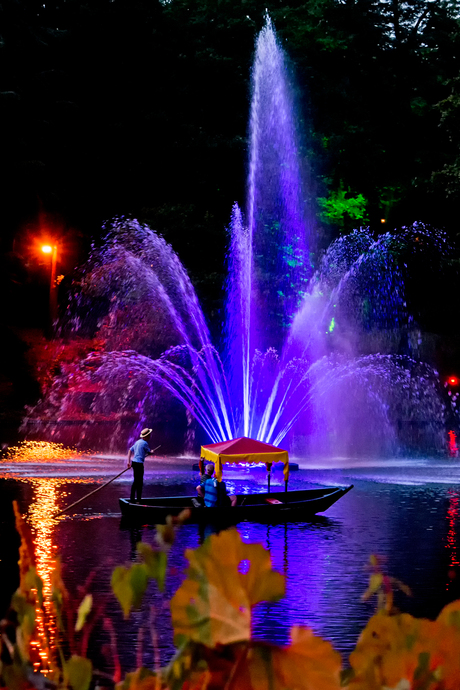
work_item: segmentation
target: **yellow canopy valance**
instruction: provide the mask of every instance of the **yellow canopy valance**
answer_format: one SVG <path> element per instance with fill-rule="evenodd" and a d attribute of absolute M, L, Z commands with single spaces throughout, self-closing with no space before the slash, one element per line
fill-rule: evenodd
<path fill-rule="evenodd" d="M 220 481 L 222 480 L 222 463 L 265 463 L 269 472 L 274 462 L 282 462 L 284 465 L 283 469 L 284 479 L 287 481 L 289 477 L 289 461 L 288 452 L 277 447 L 263 442 L 244 437 L 232 440 L 208 445 L 201 447 L 201 458 L 214 463 L 215 467 L 216 478 Z"/>

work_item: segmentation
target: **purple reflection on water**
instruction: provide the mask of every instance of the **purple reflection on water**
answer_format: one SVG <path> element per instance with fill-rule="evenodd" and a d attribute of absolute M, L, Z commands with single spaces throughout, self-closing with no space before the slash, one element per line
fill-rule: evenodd
<path fill-rule="evenodd" d="M 453 557 L 460 524 L 459 514 L 452 514 L 452 496 L 460 482 L 460 462 L 423 459 L 412 461 L 394 458 L 392 462 L 368 460 L 359 464 L 341 463 L 292 473 L 291 481 L 293 489 L 310 488 L 316 483 L 329 486 L 353 483 L 356 487 L 324 514 L 309 522 L 272 525 L 241 523 L 238 527 L 244 541 L 260 543 L 270 551 L 273 567 L 286 576 L 286 594 L 279 602 L 257 605 L 253 618 L 253 634 L 260 639 L 286 644 L 292 625 L 306 625 L 330 641 L 346 657 L 354 647 L 358 634 L 374 611 L 374 601 L 362 602 L 360 598 L 366 588 L 369 574 L 364 567 L 371 553 L 386 557 L 386 570 L 410 586 L 414 596 L 409 599 L 400 594 L 396 603 L 401 609 L 419 616 L 435 616 L 446 600 L 446 576 Z M 182 581 L 187 565 L 183 550 L 197 546 L 202 536 L 195 525 L 186 525 L 180 530 L 172 551 L 165 595 L 159 593 L 153 584 L 149 589 L 141 609 L 125 622 L 118 604 L 110 594 L 110 574 L 115 565 L 136 560 L 136 544 L 140 539 L 155 544 L 155 528 L 120 529 L 117 500 L 128 491 L 130 478 L 112 484 L 50 526 L 33 520 L 50 498 L 42 489 L 56 485 L 56 479 L 42 475 L 43 468 L 37 466 L 34 480 L 29 478 L 33 471 L 32 466 L 15 468 L 17 480 L 0 479 L 0 490 L 4 500 L 0 512 L 5 538 L 0 546 L 0 576 L 5 577 L 8 567 L 13 573 L 17 559 L 17 542 L 12 537 L 14 530 L 10 499 L 16 498 L 35 531 L 46 530 L 52 553 L 59 552 L 63 557 L 65 582 L 72 593 L 96 569 L 93 592 L 99 598 L 108 596 L 108 613 L 119 631 L 123 670 L 130 671 L 136 663 L 136 647 L 139 628 L 148 625 L 151 605 L 155 607 L 162 663 L 167 663 L 174 651 L 168 602 Z M 146 492 L 151 496 L 186 494 L 193 491 L 197 477 L 182 460 L 167 464 L 162 461 L 148 461 L 146 472 Z M 53 493 L 53 512 L 87 494 L 91 488 L 88 484 L 74 483 L 72 475 L 81 463 L 61 462 L 59 491 Z M 256 473 L 239 478 L 235 471 L 233 481 L 236 492 L 261 490 L 266 484 Z M 94 462 L 94 472 L 109 476 L 115 474 L 124 459 Z M 153 650 L 145 634 L 144 664 L 153 664 Z M 94 651 L 107 641 L 103 629 L 96 631 Z M 11 581 L 10 594 L 18 583 Z M 101 661 L 105 669 L 110 660 Z"/>

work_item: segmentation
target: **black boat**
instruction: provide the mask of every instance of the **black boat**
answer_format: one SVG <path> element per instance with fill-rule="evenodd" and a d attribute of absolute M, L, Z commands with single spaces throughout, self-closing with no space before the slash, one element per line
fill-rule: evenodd
<path fill-rule="evenodd" d="M 120 498 L 119 503 L 123 518 L 131 523 L 144 524 L 157 524 L 164 523 L 168 515 L 176 516 L 185 509 L 190 509 L 190 516 L 187 521 L 191 523 L 220 523 L 235 524 L 244 520 L 258 522 L 304 521 L 317 514 L 325 511 L 351 489 L 353 485 L 342 488 L 334 487 L 283 492 L 250 494 L 237 494 L 237 503 L 234 507 L 226 506 L 207 507 L 197 506 L 196 496 L 180 496 L 143 499 L 141 503 L 131 503 L 128 499 Z"/>

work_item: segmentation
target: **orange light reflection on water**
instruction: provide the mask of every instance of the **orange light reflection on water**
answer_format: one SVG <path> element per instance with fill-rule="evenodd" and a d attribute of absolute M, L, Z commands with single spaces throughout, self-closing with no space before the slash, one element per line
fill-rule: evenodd
<path fill-rule="evenodd" d="M 92 479 L 80 478 L 32 477 L 27 480 L 33 486 L 35 494 L 34 501 L 30 504 L 25 517 L 31 528 L 35 552 L 37 573 L 43 581 L 43 595 L 44 611 L 38 606 L 36 610 L 36 619 L 39 642 L 35 643 L 40 660 L 33 663 L 36 668 L 40 667 L 43 673 L 49 673 L 51 662 L 46 651 L 48 647 L 52 653 L 56 653 L 56 646 L 57 624 L 51 597 L 52 592 L 51 579 L 58 547 L 56 541 L 55 529 L 59 522 L 66 519 L 64 515 L 57 518 L 52 517 L 65 506 L 65 499 L 70 493 L 61 489 L 63 484 L 76 483 L 89 483 Z"/>
<path fill-rule="evenodd" d="M 35 491 L 35 499 L 29 507 L 27 514 L 27 520 L 32 529 L 35 552 L 37 572 L 43 582 L 44 615 L 42 610 L 37 607 L 36 613 L 37 631 L 41 642 L 39 654 L 41 659 L 42 672 L 46 673 L 49 669 L 49 660 L 46 651 L 48 646 L 53 652 L 56 648 L 56 621 L 51 600 L 51 574 L 54 568 L 54 560 L 56 556 L 57 544 L 53 541 L 54 532 L 57 522 L 52 516 L 58 512 L 58 489 L 66 481 L 58 478 L 31 478 L 30 481 Z M 59 498 L 64 497 L 66 493 L 60 493 Z M 39 662 L 35 662 L 34 666 L 40 666 Z"/>
<path fill-rule="evenodd" d="M 89 455 L 91 451 L 82 452 L 75 448 L 65 446 L 61 443 L 57 443 L 45 441 L 22 441 L 16 446 L 9 447 L 4 459 L 16 462 L 29 462 L 40 464 L 65 460 L 75 459 Z"/>

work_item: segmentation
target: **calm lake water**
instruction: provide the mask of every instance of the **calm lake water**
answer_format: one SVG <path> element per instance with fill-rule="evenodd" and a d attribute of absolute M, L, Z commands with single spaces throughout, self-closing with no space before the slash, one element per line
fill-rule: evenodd
<path fill-rule="evenodd" d="M 309 522 L 268 525 L 242 523 L 237 527 L 245 541 L 261 543 L 270 550 L 274 567 L 286 576 L 286 597 L 277 604 L 259 604 L 254 613 L 254 636 L 286 644 L 293 624 L 307 625 L 326 639 L 346 658 L 353 648 L 360 630 L 373 613 L 375 602 L 361 602 L 370 575 L 364 567 L 371 553 L 386 557 L 386 571 L 410 586 L 414 596 L 397 595 L 397 606 L 415 615 L 434 617 L 446 602 L 460 595 L 447 580 L 448 567 L 460 563 L 460 461 L 447 459 L 401 459 L 345 461 L 339 459 L 304 467 L 290 476 L 290 489 L 353 485 L 354 489 L 322 515 Z M 114 565 L 134 561 L 136 543 L 141 540 L 154 544 L 154 528 L 127 529 L 121 526 L 117 498 L 128 495 L 130 472 L 56 521 L 50 515 L 81 497 L 124 468 L 124 457 L 108 457 L 37 463 L 0 462 L 0 598 L 0 615 L 17 583 L 17 545 L 12 516 L 12 501 L 16 499 L 34 534 L 38 569 L 48 588 L 52 557 L 58 553 L 63 557 L 65 582 L 72 593 L 93 572 L 92 591 L 96 602 L 106 601 L 106 611 L 115 624 L 123 670 L 129 671 L 140 661 L 152 667 L 154 654 L 149 629 L 150 614 L 154 611 L 161 663 L 166 663 L 174 652 L 168 602 L 182 580 L 186 563 L 183 550 L 200 544 L 198 526 L 183 526 L 171 553 L 166 592 L 161 596 L 151 584 L 141 609 L 124 622 L 118 604 L 110 593 L 110 575 Z M 146 461 L 146 495 L 156 496 L 192 493 L 199 477 L 192 470 L 193 459 L 155 459 Z M 239 468 L 224 471 L 228 486 L 238 492 L 265 491 L 265 471 Z M 102 650 L 107 642 L 106 632 L 96 627 L 92 650 Z M 282 485 L 282 472 L 276 471 L 272 483 Z M 98 656 L 98 665 L 110 669 L 110 662 Z"/>

